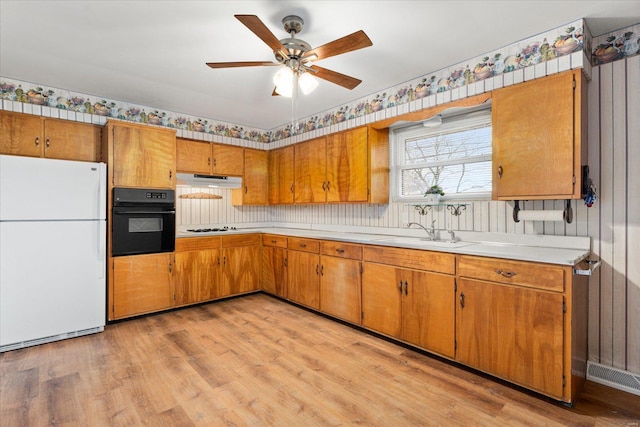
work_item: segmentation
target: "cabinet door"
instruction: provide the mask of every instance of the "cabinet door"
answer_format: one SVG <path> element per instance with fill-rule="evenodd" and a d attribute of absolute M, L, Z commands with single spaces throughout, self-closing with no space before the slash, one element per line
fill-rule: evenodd
<path fill-rule="evenodd" d="M 112 307 L 114 319 L 122 318 L 134 315 L 152 312 L 169 308 L 174 305 L 173 258 L 173 254 L 155 254 L 151 255 L 140 255 L 117 257 L 113 258 L 113 296 Z"/>
<path fill-rule="evenodd" d="M 176 298 L 176 305 L 184 305 L 211 300 L 216 297 L 215 291 L 218 287 L 219 277 L 220 251 L 216 249 L 203 250 L 179 252 L 175 252 L 175 276 Z"/>
<path fill-rule="evenodd" d="M 404 340 L 420 347 L 448 357 L 454 357 L 454 351 L 455 339 L 454 335 L 455 317 L 455 290 L 454 277 L 432 273 L 414 271 L 410 273 L 407 285 L 403 290 L 404 295 L 403 308 L 403 336 Z"/>
<path fill-rule="evenodd" d="M 263 150 L 245 149 L 244 154 L 245 170 L 244 168 L 243 185 L 244 188 L 240 189 L 243 193 L 242 198 L 242 204 L 248 205 L 268 204 L 268 152 Z"/>
<path fill-rule="evenodd" d="M 327 202 L 366 202 L 368 193 L 368 161 L 367 128 L 358 128 L 351 130 L 337 133 L 327 137 L 327 170 L 326 174 Z"/>
<path fill-rule="evenodd" d="M 113 185 L 126 187 L 173 188 L 174 184 L 176 143 L 174 134 L 169 132 L 121 126 L 114 126 L 113 145 Z"/>
<path fill-rule="evenodd" d="M 269 151 L 269 204 L 292 204 L 294 200 L 294 146 L 288 146 L 278 149 Z"/>
<path fill-rule="evenodd" d="M 294 147 L 294 185 L 295 203 L 326 203 L 326 138 L 320 138 L 297 144 Z"/>
<path fill-rule="evenodd" d="M 352 323 L 361 324 L 361 265 L 360 261 L 327 256 L 321 256 L 320 279 L 320 311 L 347 321 Z"/>
<path fill-rule="evenodd" d="M 244 149 L 241 147 L 219 144 L 212 144 L 212 154 L 213 158 L 212 173 L 215 174 L 237 176 L 242 176 L 244 172 Z"/>
<path fill-rule="evenodd" d="M 494 91 L 492 96 L 493 156 L 493 198 L 509 200 L 527 198 L 572 198 L 574 191 L 574 79 L 572 71 L 534 80 Z"/>
<path fill-rule="evenodd" d="M 462 363 L 558 398 L 563 397 L 563 331 L 564 319 L 562 294 L 467 279 L 460 279 L 458 283 L 457 338 L 457 360 Z"/>
<path fill-rule="evenodd" d="M 222 262 L 222 273 L 221 288 L 216 296 L 221 297 L 249 292 L 259 289 L 260 279 L 260 267 L 261 263 L 260 250 L 260 246 L 241 246 L 223 249 Z"/>
<path fill-rule="evenodd" d="M 8 154 L 24 156 L 41 157 L 42 155 L 44 143 L 43 132 L 43 117 L 26 114 L 12 113 L 0 110 L 0 154 Z"/>
<path fill-rule="evenodd" d="M 101 135 L 101 128 L 94 125 L 61 120 L 46 119 L 44 123 L 45 127 L 45 141 L 44 156 L 48 158 L 94 162 L 100 161 Z"/>
<path fill-rule="evenodd" d="M 186 139 L 176 138 L 176 170 L 180 172 L 204 174 L 211 174 L 212 168 L 212 149 L 210 143 L 186 140 Z"/>
<path fill-rule="evenodd" d="M 307 306 L 319 310 L 319 255 L 305 252 L 288 250 L 288 266 L 287 295 L 290 300 Z"/>
<path fill-rule="evenodd" d="M 285 298 L 287 297 L 287 249 L 265 246 L 262 249 L 262 290 L 269 293 Z"/>
<path fill-rule="evenodd" d="M 404 284 L 402 272 L 394 267 L 370 263 L 364 263 L 362 278 L 362 325 L 366 327 L 396 338 L 401 338 L 402 328 L 401 316 L 402 312 L 401 287 L 400 283 Z"/>

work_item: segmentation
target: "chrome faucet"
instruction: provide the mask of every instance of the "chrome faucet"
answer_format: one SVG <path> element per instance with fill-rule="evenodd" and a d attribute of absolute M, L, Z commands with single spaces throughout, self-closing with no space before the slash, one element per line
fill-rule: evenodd
<path fill-rule="evenodd" d="M 430 230 L 422 225 L 422 224 L 414 222 L 407 224 L 407 228 L 409 228 L 413 225 L 416 225 L 424 230 L 428 235 L 429 240 L 431 240 L 435 241 L 436 239 L 436 231 L 434 225 L 436 221 L 437 220 L 433 220 L 431 226 Z"/>

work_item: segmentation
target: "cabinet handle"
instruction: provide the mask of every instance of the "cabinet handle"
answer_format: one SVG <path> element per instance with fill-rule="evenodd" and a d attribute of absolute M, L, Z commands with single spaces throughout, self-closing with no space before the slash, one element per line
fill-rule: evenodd
<path fill-rule="evenodd" d="M 208 161 L 208 166 L 211 166 L 211 159 L 209 156 Z"/>
<path fill-rule="evenodd" d="M 272 244 L 276 244 L 277 242 L 277 240 L 273 239 L 271 241 Z"/>
<path fill-rule="evenodd" d="M 322 186 L 323 191 L 326 191 L 326 182 L 323 181 Z"/>
<path fill-rule="evenodd" d="M 345 250 L 343 249 L 336 249 L 336 252 L 341 254 L 345 252 Z"/>
<path fill-rule="evenodd" d="M 170 170 L 169 173 L 169 178 L 171 182 L 173 175 L 173 174 L 172 170 Z"/>
<path fill-rule="evenodd" d="M 289 259 L 285 258 L 284 257 L 283 262 L 284 267 L 288 267 L 288 260 Z"/>
<path fill-rule="evenodd" d="M 322 264 L 320 267 L 320 275 L 323 276 L 324 267 Z"/>
<path fill-rule="evenodd" d="M 316 265 L 316 274 L 319 275 L 319 265 Z"/>
<path fill-rule="evenodd" d="M 402 292 L 402 285 L 403 283 L 401 279 L 399 282 L 399 287 L 398 285 L 400 292 L 401 294 Z"/>
<path fill-rule="evenodd" d="M 500 269 L 496 269 L 495 272 L 500 275 L 507 278 L 510 278 L 516 275 L 516 272 L 504 271 Z"/>
<path fill-rule="evenodd" d="M 245 194 L 247 194 L 248 190 L 248 188 L 246 185 L 244 189 L 245 189 Z"/>
<path fill-rule="evenodd" d="M 327 186 L 326 191 L 330 191 L 330 181 L 327 181 Z"/>
<path fill-rule="evenodd" d="M 294 194 L 294 184 L 291 184 L 290 190 L 292 194 L 293 192 Z"/>
<path fill-rule="evenodd" d="M 302 248 L 306 248 L 307 245 L 303 243 L 301 243 L 298 245 Z"/>
<path fill-rule="evenodd" d="M 48 138 L 46 138 L 45 143 L 46 149 L 50 148 L 50 139 Z"/>
<path fill-rule="evenodd" d="M 36 137 L 35 139 L 35 143 L 36 147 L 38 147 L 40 143 L 39 138 L 40 137 Z"/>
<path fill-rule="evenodd" d="M 226 266 L 226 256 L 224 256 L 223 259 L 223 266 Z"/>
<path fill-rule="evenodd" d="M 169 273 L 173 272 L 172 271 L 172 263 L 169 263 Z"/>
<path fill-rule="evenodd" d="M 459 297 L 459 300 L 461 308 L 464 308 L 465 304 L 464 298 L 465 299 L 464 293 L 461 293 Z"/>
<path fill-rule="evenodd" d="M 502 165 L 499 165 L 498 168 L 498 172 L 499 178 L 502 178 L 503 174 L 503 169 Z"/>
<path fill-rule="evenodd" d="M 219 256 L 217 259 L 217 263 L 219 267 L 221 263 L 220 258 Z"/>
<path fill-rule="evenodd" d="M 216 167 L 217 167 L 217 161 L 214 157 L 213 162 L 213 166 Z"/>
<path fill-rule="evenodd" d="M 405 280 L 404 285 L 405 295 L 408 295 L 408 282 L 406 281 Z"/>

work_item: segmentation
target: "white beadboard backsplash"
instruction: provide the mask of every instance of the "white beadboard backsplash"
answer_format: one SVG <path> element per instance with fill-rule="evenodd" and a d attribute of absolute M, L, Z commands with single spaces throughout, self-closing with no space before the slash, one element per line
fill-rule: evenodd
<path fill-rule="evenodd" d="M 408 222 L 418 222 L 428 226 L 436 219 L 435 227 L 442 230 L 469 231 L 504 233 L 585 236 L 587 227 L 587 208 L 581 200 L 573 200 L 574 219 L 571 224 L 560 222 L 540 222 L 522 221 L 516 224 L 513 220 L 513 203 L 500 201 L 464 201 L 467 205 L 459 216 L 455 216 L 444 206 L 432 209 L 425 215 L 420 215 L 413 205 L 402 203 L 391 203 L 387 205 L 354 204 L 303 205 L 255 206 L 231 206 L 231 189 L 217 189 L 186 187 L 177 187 L 177 223 L 179 227 L 192 227 L 222 225 L 235 226 L 276 223 L 325 225 L 330 226 L 344 226 L 346 231 L 351 227 L 359 227 L 404 228 Z M 523 209 L 564 209 L 564 201 L 526 201 Z M 178 197 L 182 194 L 200 191 L 220 195 L 223 199 L 188 199 Z"/>

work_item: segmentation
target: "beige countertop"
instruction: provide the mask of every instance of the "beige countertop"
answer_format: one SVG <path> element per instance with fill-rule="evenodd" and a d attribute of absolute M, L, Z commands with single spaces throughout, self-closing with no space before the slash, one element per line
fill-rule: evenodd
<path fill-rule="evenodd" d="M 289 236 L 331 240 L 372 245 L 387 246 L 445 252 L 457 254 L 483 256 L 506 259 L 574 266 L 588 257 L 590 253 L 588 249 L 572 247 L 563 247 L 562 237 L 553 239 L 553 246 L 546 246 L 533 236 L 532 242 L 501 242 L 494 239 L 490 241 L 479 241 L 463 240 L 453 243 L 443 240 L 434 242 L 425 240 L 418 236 L 398 236 L 386 234 L 377 234 L 357 232 L 349 232 L 280 227 L 257 227 L 253 228 L 243 228 L 221 232 L 214 232 L 198 233 L 178 231 L 176 238 L 216 236 L 251 233 L 268 233 Z M 576 246 L 568 237 L 568 246 Z"/>

